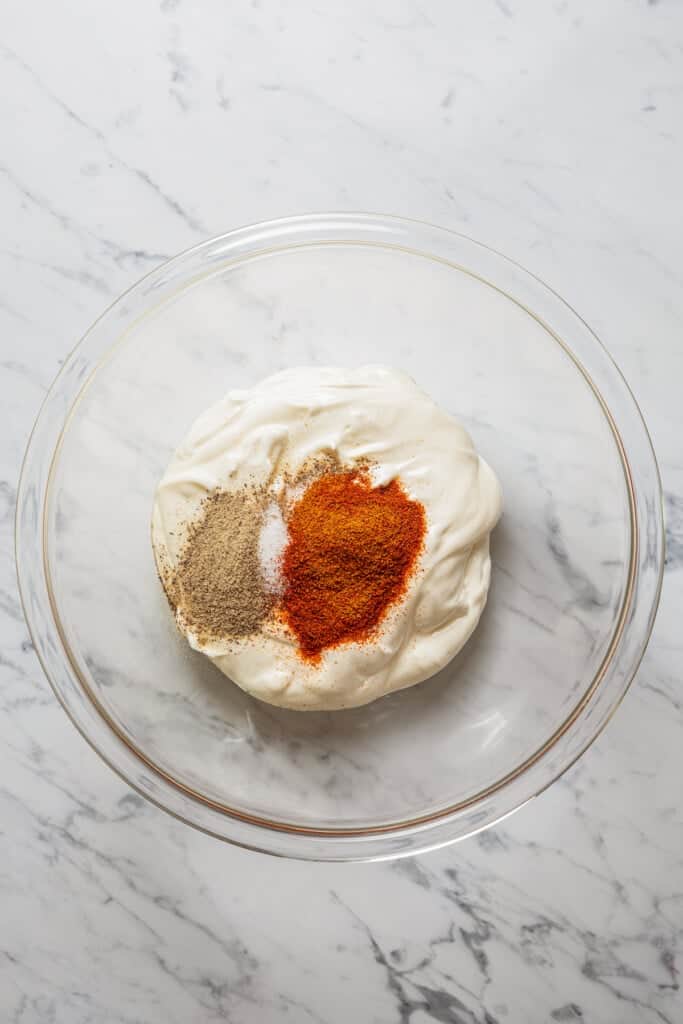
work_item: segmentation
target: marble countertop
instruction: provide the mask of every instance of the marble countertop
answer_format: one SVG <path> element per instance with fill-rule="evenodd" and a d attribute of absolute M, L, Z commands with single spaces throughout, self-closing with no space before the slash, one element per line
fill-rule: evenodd
<path fill-rule="evenodd" d="M 0 441 L 0 895 L 0 1020 L 14 1024 L 180 1024 L 227 1021 L 403 1024 L 674 1023 L 683 1019 L 680 973 L 683 962 L 683 705 L 680 689 L 683 546 L 681 181 L 683 177 L 683 7 L 674 0 L 503 0 L 328 4 L 162 0 L 157 4 L 28 4 L 6 0 L 0 56 L 3 143 L 0 158 L 0 304 L 3 425 Z M 97 759 L 59 709 L 30 646 L 16 591 L 12 547 L 14 501 L 22 451 L 44 392 L 76 339 L 119 292 L 170 254 L 233 226 L 290 213 L 324 209 L 381 210 L 421 218 L 463 231 L 509 254 L 561 292 L 599 333 L 634 388 L 652 433 L 663 475 L 668 521 L 668 562 L 662 603 L 651 645 L 630 693 L 605 733 L 561 782 L 495 829 L 435 854 L 382 865 L 317 865 L 276 860 L 225 846 L 189 829 L 142 801 Z"/>

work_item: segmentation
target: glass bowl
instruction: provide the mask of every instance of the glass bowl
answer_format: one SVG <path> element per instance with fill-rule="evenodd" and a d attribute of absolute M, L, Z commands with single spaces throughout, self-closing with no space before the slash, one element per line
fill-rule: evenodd
<path fill-rule="evenodd" d="M 59 700 L 94 750 L 137 791 L 179 818 L 224 840 L 271 853 L 311 859 L 348 860 L 391 857 L 436 847 L 486 828 L 546 788 L 591 744 L 622 699 L 643 654 L 655 616 L 663 565 L 661 490 L 655 458 L 640 412 L 622 376 L 589 328 L 557 295 L 515 263 L 465 237 L 426 224 L 376 215 L 311 215 L 248 227 L 201 244 L 153 271 L 110 307 L 75 349 L 49 392 L 28 445 L 17 503 L 17 561 L 24 608 L 36 650 Z M 459 656 L 430 681 L 355 710 L 315 714 L 280 710 L 249 697 L 188 647 L 176 629 L 157 578 L 149 537 L 154 488 L 173 450 L 198 414 L 230 389 L 244 387 L 279 369 L 300 364 L 355 365 L 378 361 L 406 370 L 446 409 L 463 421 L 503 484 L 504 515 L 492 538 L 493 573 L 489 602 L 478 629 Z"/>

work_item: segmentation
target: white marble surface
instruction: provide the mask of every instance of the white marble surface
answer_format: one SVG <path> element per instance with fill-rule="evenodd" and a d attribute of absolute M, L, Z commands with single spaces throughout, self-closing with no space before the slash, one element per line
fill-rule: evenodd
<path fill-rule="evenodd" d="M 5 0 L 0 54 L 2 137 L 0 156 L 0 356 L 4 428 L 0 437 L 0 1019 L 15 1024 L 173 1024 L 258 1021 L 480 1024 L 679 1022 L 683 1017 L 680 971 L 683 960 L 683 707 L 679 688 L 683 589 L 683 414 L 681 407 L 683 288 L 680 254 L 683 166 L 683 7 L 674 0 L 526 0 L 322 4 L 164 0 L 159 4 L 28 4 Z M 223 846 L 144 804 L 95 757 L 58 708 L 30 647 L 16 594 L 11 541 L 14 499 L 22 451 L 41 398 L 65 355 L 89 323 L 115 295 L 165 256 L 234 225 L 288 213 L 327 209 L 377 209 L 420 217 L 465 231 L 518 259 L 560 291 L 600 333 L 636 390 L 661 460 L 668 515 L 668 566 L 660 615 L 647 656 L 626 701 L 603 736 L 563 780 L 499 828 L 439 853 L 388 865 L 322 866 L 278 861 Z"/>

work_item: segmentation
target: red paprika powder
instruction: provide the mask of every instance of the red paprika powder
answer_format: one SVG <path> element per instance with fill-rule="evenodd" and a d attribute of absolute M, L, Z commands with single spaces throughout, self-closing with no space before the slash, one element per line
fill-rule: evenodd
<path fill-rule="evenodd" d="M 302 656 L 310 660 L 318 660 L 323 650 L 350 641 L 362 642 L 371 639 L 389 608 L 403 596 L 423 545 L 426 526 L 425 510 L 421 503 L 410 498 L 396 479 L 384 486 L 374 487 L 367 470 L 353 470 L 324 475 L 310 485 L 293 509 L 288 522 L 289 540 L 283 556 L 282 568 L 285 586 L 282 608 L 284 618 L 298 639 Z"/>

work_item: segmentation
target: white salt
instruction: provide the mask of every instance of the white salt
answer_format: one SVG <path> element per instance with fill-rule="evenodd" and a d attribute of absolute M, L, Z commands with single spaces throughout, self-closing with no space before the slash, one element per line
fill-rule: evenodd
<path fill-rule="evenodd" d="M 283 583 L 281 566 L 282 556 L 288 541 L 288 532 L 279 505 L 275 502 L 271 502 L 266 509 L 259 537 L 259 560 L 266 587 L 269 592 L 275 595 L 281 594 L 283 590 Z"/>

